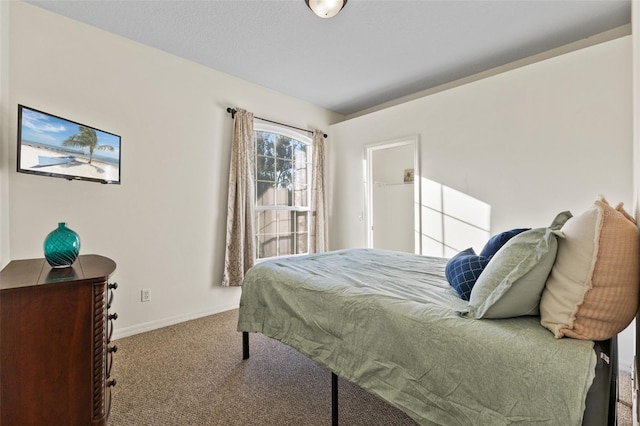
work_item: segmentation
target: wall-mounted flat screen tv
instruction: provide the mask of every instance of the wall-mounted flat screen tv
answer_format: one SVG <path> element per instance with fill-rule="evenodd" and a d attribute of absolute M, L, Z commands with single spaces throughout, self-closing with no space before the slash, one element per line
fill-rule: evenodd
<path fill-rule="evenodd" d="M 70 180 L 84 180 L 110 184 L 120 184 L 121 140 L 120 136 L 28 107 L 18 104 L 18 139 L 17 172 L 64 178 Z"/>

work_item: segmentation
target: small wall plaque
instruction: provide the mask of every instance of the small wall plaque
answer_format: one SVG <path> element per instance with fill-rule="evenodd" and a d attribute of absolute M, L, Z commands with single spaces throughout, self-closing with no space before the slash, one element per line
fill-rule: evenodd
<path fill-rule="evenodd" d="M 410 183 L 414 182 L 414 169 L 412 168 L 408 169 L 405 169 L 404 172 L 404 182 L 406 183 Z"/>

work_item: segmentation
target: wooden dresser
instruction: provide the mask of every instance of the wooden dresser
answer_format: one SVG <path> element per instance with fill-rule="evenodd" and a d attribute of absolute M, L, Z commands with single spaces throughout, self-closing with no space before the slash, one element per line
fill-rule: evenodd
<path fill-rule="evenodd" d="M 0 273 L 0 425 L 106 425 L 111 403 L 111 386 L 115 386 L 115 380 L 109 377 L 115 346 L 109 347 L 112 322 L 118 316 L 108 312 L 117 283 L 107 283 L 116 266 L 115 261 L 99 255 L 81 255 L 70 268 L 52 269 L 44 259 L 13 260 Z"/>

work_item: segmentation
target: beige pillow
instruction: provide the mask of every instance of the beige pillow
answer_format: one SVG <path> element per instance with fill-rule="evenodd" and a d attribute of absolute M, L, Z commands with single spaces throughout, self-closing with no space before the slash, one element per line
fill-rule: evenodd
<path fill-rule="evenodd" d="M 556 338 L 567 337 L 589 340 L 606 340 L 627 327 L 635 316 L 638 308 L 640 277 L 640 252 L 639 233 L 634 219 L 626 213 L 620 204 L 614 209 L 601 196 L 589 210 L 578 216 L 569 219 L 561 229 L 565 237 L 558 240 L 558 248 L 556 260 L 542 294 L 540 305 L 541 324 L 553 332 Z"/>

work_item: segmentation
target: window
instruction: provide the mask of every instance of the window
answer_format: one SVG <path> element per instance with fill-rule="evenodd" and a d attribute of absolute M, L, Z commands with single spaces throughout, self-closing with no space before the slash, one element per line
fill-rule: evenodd
<path fill-rule="evenodd" d="M 255 222 L 257 249 L 257 259 L 309 253 L 309 230 L 311 186 L 311 139 L 283 128 L 264 124 L 254 124 L 254 133 L 256 174 Z"/>

